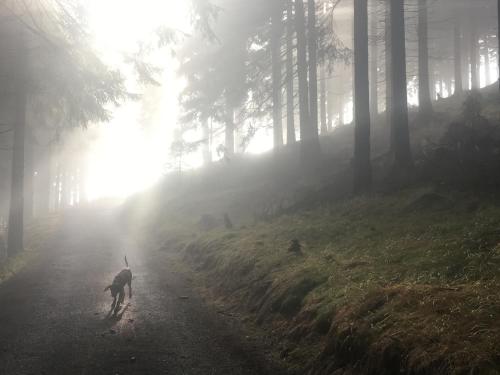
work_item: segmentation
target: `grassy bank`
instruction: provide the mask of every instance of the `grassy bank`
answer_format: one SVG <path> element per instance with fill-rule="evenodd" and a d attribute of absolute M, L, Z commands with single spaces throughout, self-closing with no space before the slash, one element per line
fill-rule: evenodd
<path fill-rule="evenodd" d="M 415 113 L 411 114 L 412 143 L 419 177 L 404 187 L 388 188 L 384 183 L 388 175 L 385 155 L 389 131 L 382 118 L 374 125 L 372 138 L 374 155 L 383 155 L 373 162 L 377 194 L 353 198 L 350 194 L 349 164 L 352 153 L 352 127 L 342 127 L 321 140 L 325 156 L 313 170 L 303 171 L 292 147 L 279 154 L 233 161 L 227 165 L 213 165 L 204 170 L 187 173 L 181 178 L 171 178 L 151 192 L 129 202 L 126 210 L 132 229 L 154 239 L 155 248 L 171 253 L 187 266 L 208 300 L 214 300 L 244 319 L 247 325 L 274 342 L 277 356 L 292 369 L 311 375 L 336 374 L 500 374 L 500 294 L 500 200 L 497 174 L 498 154 L 492 153 L 490 159 L 468 159 L 449 152 L 446 158 L 426 151 L 426 144 L 439 151 L 449 123 L 461 117 L 463 97 L 452 97 L 436 104 L 432 122 L 424 126 L 415 121 Z M 481 98 L 482 112 L 498 130 L 498 94 L 488 87 Z M 224 225 L 223 214 L 228 215 L 234 225 Z"/>
<path fill-rule="evenodd" d="M 6 254 L 2 254 L 2 260 L 0 260 L 0 284 L 6 281 L 22 270 L 39 256 L 49 246 L 52 237 L 59 225 L 59 218 L 56 214 L 51 216 L 37 219 L 30 222 L 25 229 L 25 250 L 16 255 L 8 258 L 7 259 Z M 0 241 L 4 241 L 3 240 L 0 236 Z"/>
<path fill-rule="evenodd" d="M 500 297 L 497 292 L 500 282 L 500 203 L 492 196 L 475 196 L 462 193 L 439 192 L 420 187 L 395 194 L 361 197 L 233 229 L 226 229 L 221 226 L 207 231 L 200 230 L 196 222 L 169 229 L 167 225 L 163 227 L 164 251 L 176 251 L 191 267 L 207 291 L 232 309 L 248 317 L 254 323 L 272 334 L 279 346 L 280 356 L 293 368 L 321 374 L 339 370 L 343 373 L 421 373 L 486 373 L 500 371 L 500 359 L 497 354 L 500 341 Z M 300 251 L 290 251 L 292 239 L 300 242 Z"/>

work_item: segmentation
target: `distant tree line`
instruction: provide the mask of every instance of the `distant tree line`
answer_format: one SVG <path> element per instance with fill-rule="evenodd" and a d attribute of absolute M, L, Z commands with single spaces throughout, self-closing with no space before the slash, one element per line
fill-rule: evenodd
<path fill-rule="evenodd" d="M 224 135 L 224 152 L 229 158 L 242 151 L 248 130 L 255 132 L 255 124 L 272 126 L 274 150 L 279 153 L 286 146 L 299 147 L 303 166 L 313 165 L 321 156 L 319 136 L 330 132 L 343 123 L 352 101 L 354 125 L 353 188 L 357 192 L 369 191 L 372 183 L 370 139 L 372 123 L 383 115 L 390 130 L 390 151 L 394 174 L 406 173 L 413 165 L 408 118 L 409 104 L 418 105 L 418 121 L 423 124 L 431 119 L 435 100 L 492 84 L 492 66 L 498 67 L 498 1 L 492 0 L 405 0 L 258 0 L 250 2 L 243 0 L 193 0 L 197 31 L 185 44 L 180 53 L 181 71 L 188 83 L 181 97 L 184 118 L 184 129 L 200 128 L 202 153 L 206 163 L 210 163 L 217 137 Z"/>

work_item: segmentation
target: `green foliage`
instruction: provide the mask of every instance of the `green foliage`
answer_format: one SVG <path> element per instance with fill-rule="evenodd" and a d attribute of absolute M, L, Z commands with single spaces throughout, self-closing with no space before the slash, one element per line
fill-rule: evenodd
<path fill-rule="evenodd" d="M 72 2 L 47 1 L 43 4 L 12 1 L 6 8 L 8 13 L 3 15 L 6 21 L 0 31 L 3 42 L 10 46 L 12 53 L 0 61 L 0 69 L 11 77 L 20 76 L 24 79 L 30 100 L 30 106 L 41 123 L 47 123 L 58 134 L 63 127 L 86 126 L 90 123 L 110 120 L 110 105 L 117 105 L 122 101 L 130 97 L 126 91 L 123 78 L 119 72 L 108 67 L 100 58 L 91 45 L 91 38 L 86 28 L 84 12 L 78 1 Z M 22 83 L 7 79 L 13 88 L 18 87 Z M 19 63 L 19 59 L 26 59 L 26 66 Z"/>
<path fill-rule="evenodd" d="M 272 107 L 271 50 L 270 46 L 271 32 L 271 16 L 276 9 L 281 10 L 284 33 L 286 2 L 281 0 L 271 1 L 260 0 L 256 1 L 225 1 L 211 2 L 207 0 L 194 0 L 194 23 L 198 32 L 191 38 L 186 39 L 185 43 L 179 54 L 181 61 L 180 73 L 186 78 L 187 84 L 180 98 L 184 123 L 198 124 L 211 117 L 217 123 L 224 123 L 227 119 L 228 111 L 237 110 L 238 115 L 237 126 L 241 126 L 245 120 L 253 120 L 246 131 L 245 142 L 255 134 L 256 126 L 267 126 Z M 320 61 L 332 63 L 336 60 L 350 61 L 350 52 L 335 34 L 331 22 L 331 17 L 338 1 L 325 1 L 329 12 L 320 19 L 320 34 L 319 53 Z M 221 132 L 217 127 L 216 132 Z"/>

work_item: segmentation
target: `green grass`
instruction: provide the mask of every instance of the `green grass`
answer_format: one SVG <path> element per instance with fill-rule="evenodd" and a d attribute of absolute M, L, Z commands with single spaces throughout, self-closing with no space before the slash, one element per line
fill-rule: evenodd
<path fill-rule="evenodd" d="M 59 222 L 59 217 L 55 215 L 34 220 L 27 225 L 25 229 L 25 249 L 14 256 L 7 258 L 0 262 L 0 285 L 21 271 L 38 257 L 50 244 L 50 240 L 53 234 L 54 234 Z"/>
<path fill-rule="evenodd" d="M 435 193 L 425 188 L 407 190 L 393 195 L 376 195 L 356 198 L 233 230 L 217 229 L 203 233 L 193 224 L 169 231 L 167 224 L 163 229 L 168 241 L 164 250 L 176 249 L 197 274 L 201 282 L 228 304 L 236 307 L 266 329 L 272 329 L 275 336 L 287 346 L 285 360 L 293 367 L 319 362 L 319 357 L 332 358 L 346 355 L 341 348 L 347 344 L 380 359 L 398 343 L 398 350 L 405 353 L 407 360 L 402 366 L 408 368 L 438 369 L 444 373 L 474 368 L 498 370 L 500 365 L 495 349 L 500 343 L 499 323 L 500 297 L 495 291 L 500 283 L 500 206 L 494 197 L 466 195 L 461 193 Z M 443 205 L 421 205 L 429 195 L 437 196 L 447 203 Z M 288 249 L 292 239 L 300 240 L 303 254 L 290 253 Z M 358 366 L 376 366 L 369 361 Z"/>
<path fill-rule="evenodd" d="M 416 186 L 393 194 L 378 194 L 346 199 L 312 208 L 316 203 L 336 200 L 322 194 L 335 188 L 349 164 L 352 153 L 352 127 L 343 127 L 321 140 L 325 155 L 324 163 L 316 170 L 303 173 L 293 152 L 274 159 L 271 154 L 254 159 L 236 160 L 229 165 L 218 165 L 188 174 L 182 181 L 174 180 L 130 204 L 141 209 L 143 202 L 156 202 L 154 207 L 133 220 L 149 227 L 158 249 L 175 254 L 191 271 L 207 298 L 239 312 L 250 328 L 275 341 L 278 357 L 291 367 L 313 375 L 328 374 L 400 373 L 431 374 L 500 374 L 500 322 L 500 202 L 497 196 Z M 426 139 L 438 145 L 448 123 L 460 117 L 463 97 L 451 97 L 436 104 L 432 123 L 425 127 L 412 121 L 412 141 L 416 146 Z M 267 221 L 255 220 L 253 216 L 264 208 L 278 204 L 284 197 L 297 205 L 296 209 Z M 373 128 L 373 155 L 381 155 L 387 151 L 389 134 L 382 115 Z M 499 119 L 498 96 L 493 86 L 483 91 L 483 114 L 496 124 Z M 204 231 L 199 226 L 201 215 L 210 214 L 220 222 L 214 230 Z M 223 229 L 222 213 L 228 213 L 236 228 L 231 230 Z M 299 240 L 302 253 L 289 252 L 291 240 Z"/>

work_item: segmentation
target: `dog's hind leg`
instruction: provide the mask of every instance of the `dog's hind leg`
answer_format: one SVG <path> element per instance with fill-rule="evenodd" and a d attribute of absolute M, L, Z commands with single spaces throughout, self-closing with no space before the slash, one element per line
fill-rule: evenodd
<path fill-rule="evenodd" d="M 115 314 L 117 314 L 121 306 L 124 301 L 125 296 L 125 292 L 123 289 L 119 292 L 118 299 L 118 300 L 115 307 Z"/>
<path fill-rule="evenodd" d="M 113 299 L 113 301 L 111 306 L 112 310 L 115 306 L 117 302 L 117 300 L 116 295 Z"/>

